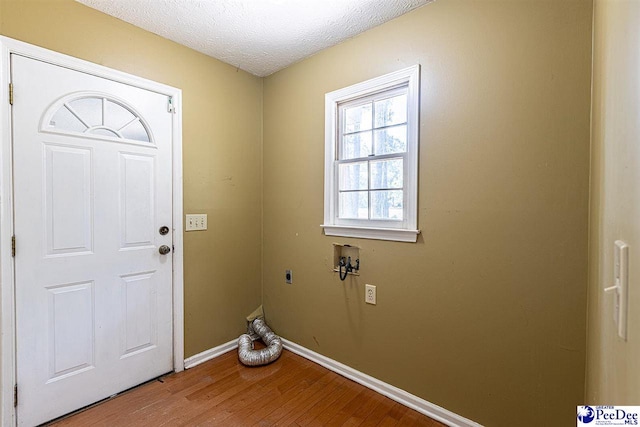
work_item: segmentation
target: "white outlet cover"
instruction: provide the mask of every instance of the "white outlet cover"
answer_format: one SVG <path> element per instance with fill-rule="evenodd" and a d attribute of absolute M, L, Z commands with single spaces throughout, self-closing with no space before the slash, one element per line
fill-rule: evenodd
<path fill-rule="evenodd" d="M 366 303 L 375 305 L 377 302 L 376 290 L 376 286 L 374 285 L 366 284 L 365 287 L 365 301 Z"/>

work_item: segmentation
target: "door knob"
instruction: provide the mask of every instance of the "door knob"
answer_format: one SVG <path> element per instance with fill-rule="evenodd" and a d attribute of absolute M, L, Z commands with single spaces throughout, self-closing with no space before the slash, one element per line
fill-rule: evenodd
<path fill-rule="evenodd" d="M 159 247 L 159 252 L 161 255 L 165 255 L 169 253 L 171 250 L 171 248 L 170 247 L 166 245 L 163 245 Z"/>

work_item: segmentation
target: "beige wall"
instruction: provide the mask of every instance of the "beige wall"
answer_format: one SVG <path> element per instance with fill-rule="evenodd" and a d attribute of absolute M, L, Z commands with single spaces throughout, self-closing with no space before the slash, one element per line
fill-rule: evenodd
<path fill-rule="evenodd" d="M 4 35 L 177 87 L 183 90 L 183 125 L 184 213 L 208 213 L 209 231 L 185 233 L 185 355 L 189 356 L 235 338 L 244 330 L 244 316 L 261 303 L 261 160 L 262 80 L 228 65 L 69 0 L 1 0 L 0 5 L 0 32 Z"/>
<path fill-rule="evenodd" d="M 590 114 L 591 1 L 497 0 L 439 0 L 264 79 L 264 302 L 268 323 L 282 336 L 487 426 L 570 425 L 575 422 L 575 408 L 584 398 Z M 327 237 L 322 234 L 323 211 L 324 93 L 418 63 L 422 65 L 419 215 L 420 239 L 414 244 Z M 341 282 L 331 269 L 333 241 L 361 245 L 361 276 Z M 363 304 L 365 283 L 378 285 L 378 306 Z M 294 285 L 284 283 L 284 269 L 293 269 Z"/>
<path fill-rule="evenodd" d="M 640 271 L 638 252 L 640 245 L 640 151 L 638 137 L 640 133 L 640 2 L 629 0 L 596 0 L 594 7 L 594 27 L 592 169 L 590 272 L 587 375 L 587 403 L 595 404 L 637 405 L 640 400 Z M 629 275 L 628 338 L 626 342 L 619 338 L 613 319 L 613 295 L 603 293 L 602 288 L 613 285 L 613 253 L 614 241 L 620 239 L 629 244 Z"/>

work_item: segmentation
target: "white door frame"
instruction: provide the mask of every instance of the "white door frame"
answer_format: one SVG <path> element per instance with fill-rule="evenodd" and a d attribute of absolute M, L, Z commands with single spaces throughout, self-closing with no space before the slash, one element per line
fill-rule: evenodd
<path fill-rule="evenodd" d="M 11 246 L 14 227 L 13 207 L 12 132 L 11 109 L 9 104 L 10 56 L 13 53 L 155 92 L 172 97 L 174 110 L 172 143 L 173 223 L 173 350 L 174 370 L 178 372 L 184 369 L 183 248 L 183 203 L 181 90 L 176 88 L 128 74 L 6 37 L 0 35 L 0 216 L 0 412 L 0 425 L 13 427 L 16 423 L 16 413 L 13 403 L 13 391 L 15 383 L 16 363 L 15 311 L 14 300 L 15 277 Z"/>

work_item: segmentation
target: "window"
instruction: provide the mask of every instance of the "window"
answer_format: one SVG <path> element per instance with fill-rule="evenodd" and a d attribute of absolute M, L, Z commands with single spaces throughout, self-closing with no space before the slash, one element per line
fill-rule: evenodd
<path fill-rule="evenodd" d="M 65 98 L 55 106 L 44 130 L 57 133 L 74 134 L 83 134 L 94 137 L 104 137 L 131 140 L 146 143 L 152 142 L 148 128 L 143 119 L 122 101 L 112 99 L 105 95 L 88 93 L 80 96 L 75 95 L 71 98 Z"/>
<path fill-rule="evenodd" d="M 417 226 L 418 127 L 419 113 L 419 64 L 412 67 L 326 94 L 325 101 L 325 211 L 323 228 L 326 235 L 415 242 L 419 233 Z"/>

